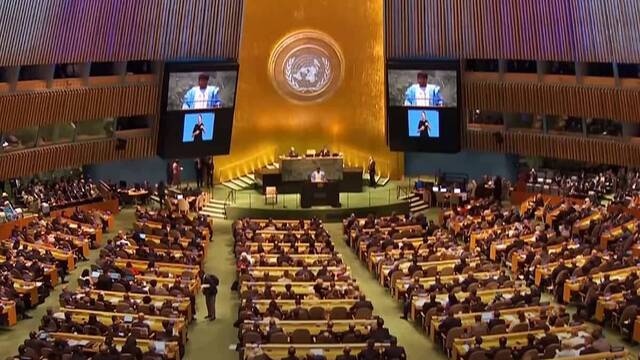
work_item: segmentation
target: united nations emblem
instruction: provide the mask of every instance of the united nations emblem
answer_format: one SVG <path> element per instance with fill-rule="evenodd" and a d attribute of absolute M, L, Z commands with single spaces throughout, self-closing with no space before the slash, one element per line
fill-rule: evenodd
<path fill-rule="evenodd" d="M 344 71 L 341 51 L 333 40 L 325 34 L 315 31 L 303 31 L 289 35 L 278 43 L 271 55 L 269 67 L 271 78 L 276 89 L 285 97 L 295 102 L 305 103 L 322 101 L 332 94 L 341 82 Z"/>

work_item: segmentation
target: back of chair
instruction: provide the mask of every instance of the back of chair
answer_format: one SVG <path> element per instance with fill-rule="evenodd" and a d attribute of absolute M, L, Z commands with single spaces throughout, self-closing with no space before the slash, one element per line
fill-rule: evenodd
<path fill-rule="evenodd" d="M 149 333 L 147 328 L 137 327 L 132 327 L 131 330 L 132 335 L 133 335 L 137 338 L 146 339 L 149 337 Z"/>
<path fill-rule="evenodd" d="M 357 309 L 354 315 L 354 319 L 367 319 L 367 320 L 372 318 L 372 309 L 363 307 L 361 307 Z"/>
<path fill-rule="evenodd" d="M 242 335 L 242 343 L 244 344 L 248 344 L 259 343 L 263 340 L 262 339 L 259 333 L 258 333 L 254 331 L 250 330 L 245 332 Z"/>
<path fill-rule="evenodd" d="M 474 351 L 469 358 L 469 360 L 488 360 L 487 356 L 485 351 Z"/>
<path fill-rule="evenodd" d="M 442 276 L 446 276 L 453 275 L 454 273 L 454 267 L 450 266 L 449 266 L 446 267 L 441 269 L 440 274 Z"/>
<path fill-rule="evenodd" d="M 537 360 L 539 357 L 538 350 L 536 349 L 530 349 L 524 353 L 521 359 L 522 360 Z"/>
<path fill-rule="evenodd" d="M 269 336 L 269 341 L 270 343 L 279 344 L 285 344 L 289 342 L 288 337 L 282 332 L 278 331 L 273 333 Z"/>
<path fill-rule="evenodd" d="M 513 355 L 511 355 L 511 349 L 504 349 L 496 351 L 495 355 L 493 355 L 493 360 L 513 360 Z"/>
<path fill-rule="evenodd" d="M 529 324 L 527 323 L 519 323 L 515 325 L 508 331 L 512 333 L 525 332 L 529 331 Z"/>
<path fill-rule="evenodd" d="M 502 324 L 498 324 L 500 325 L 496 325 L 490 329 L 489 333 L 490 335 L 503 334 L 507 332 L 507 330 L 506 325 Z"/>
<path fill-rule="evenodd" d="M 463 328 L 461 327 L 455 327 L 451 329 L 447 332 L 446 338 L 445 345 L 447 349 L 451 349 L 453 345 L 455 339 L 460 337 L 463 333 Z"/>
<path fill-rule="evenodd" d="M 636 316 L 638 311 L 638 307 L 635 305 L 628 305 L 628 306 L 624 308 L 623 312 L 621 314 L 618 325 L 622 326 L 625 323 L 629 320 L 634 319 Z"/>
<path fill-rule="evenodd" d="M 550 359 L 555 357 L 557 350 L 561 349 L 559 344 L 550 344 L 544 349 L 543 358 L 546 359 Z"/>
<path fill-rule="evenodd" d="M 310 333 L 309 330 L 305 329 L 295 329 L 291 334 L 291 343 L 294 344 L 308 344 L 312 343 L 312 338 Z"/>
<path fill-rule="evenodd" d="M 346 320 L 351 318 L 351 317 L 347 308 L 340 306 L 341 307 L 336 307 L 332 308 L 330 315 L 330 319 L 333 320 Z"/>
<path fill-rule="evenodd" d="M 309 309 L 309 314 L 310 320 L 325 320 L 326 317 L 324 308 L 319 306 L 314 306 Z"/>
<path fill-rule="evenodd" d="M 437 266 L 430 266 L 424 270 L 424 273 L 426 277 L 435 277 L 437 274 L 438 270 Z"/>

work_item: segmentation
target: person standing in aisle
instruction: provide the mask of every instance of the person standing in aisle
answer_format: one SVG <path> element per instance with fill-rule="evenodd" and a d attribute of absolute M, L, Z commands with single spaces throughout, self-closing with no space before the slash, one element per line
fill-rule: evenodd
<path fill-rule="evenodd" d="M 211 321 L 216 320 L 216 311 L 215 302 L 217 294 L 217 288 L 219 284 L 219 280 L 216 275 L 210 274 L 202 274 L 202 291 L 205 299 L 208 315 L 205 317 Z"/>

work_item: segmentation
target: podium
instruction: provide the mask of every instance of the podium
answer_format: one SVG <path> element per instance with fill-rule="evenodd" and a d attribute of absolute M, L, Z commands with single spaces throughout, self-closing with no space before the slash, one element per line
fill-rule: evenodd
<path fill-rule="evenodd" d="M 315 183 L 308 181 L 303 184 L 300 200 L 302 208 L 311 208 L 312 206 L 329 205 L 333 207 L 340 207 L 339 194 L 339 183 L 334 181 Z"/>

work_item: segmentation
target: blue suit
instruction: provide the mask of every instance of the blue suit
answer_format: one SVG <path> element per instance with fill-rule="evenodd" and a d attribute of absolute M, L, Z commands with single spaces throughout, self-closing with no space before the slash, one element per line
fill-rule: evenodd
<path fill-rule="evenodd" d="M 426 93 L 429 99 L 430 99 L 430 103 L 424 106 L 436 106 L 443 105 L 443 100 L 440 94 L 440 86 L 428 84 L 426 87 Z M 416 95 L 418 91 L 422 91 L 419 84 L 414 84 L 408 88 L 405 94 L 405 106 L 420 106 Z"/>
<path fill-rule="evenodd" d="M 207 95 L 206 102 L 206 108 L 213 108 L 221 106 L 222 102 L 219 97 L 219 91 L 220 89 L 216 86 L 208 86 L 205 90 L 205 94 Z M 195 101 L 197 92 L 201 91 L 199 87 L 195 86 L 188 91 L 184 96 L 182 110 L 195 109 Z"/>

